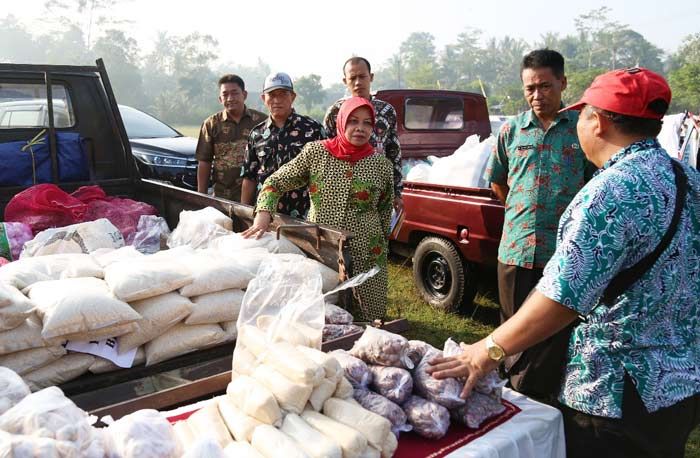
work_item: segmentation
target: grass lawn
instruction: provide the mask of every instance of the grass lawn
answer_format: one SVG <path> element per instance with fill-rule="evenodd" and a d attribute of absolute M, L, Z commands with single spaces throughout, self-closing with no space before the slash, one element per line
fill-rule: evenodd
<path fill-rule="evenodd" d="M 410 259 L 393 258 L 389 265 L 389 281 L 388 314 L 390 318 L 403 317 L 409 319 L 410 329 L 405 336 L 410 339 L 421 339 L 441 349 L 447 337 L 468 343 L 474 342 L 486 336 L 499 323 L 495 271 L 480 271 L 480 290 L 475 300 L 476 310 L 471 317 L 464 317 L 435 310 L 429 307 L 420 297 L 414 285 Z M 691 433 L 686 448 L 686 458 L 700 458 L 700 426 Z"/>

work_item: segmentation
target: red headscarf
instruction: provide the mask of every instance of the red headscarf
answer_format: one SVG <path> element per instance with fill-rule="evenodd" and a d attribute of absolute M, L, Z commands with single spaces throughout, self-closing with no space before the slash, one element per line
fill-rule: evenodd
<path fill-rule="evenodd" d="M 336 136 L 331 139 L 321 141 L 326 149 L 336 158 L 354 163 L 374 153 L 374 148 L 369 142 L 360 146 L 353 145 L 345 136 L 345 131 L 346 123 L 352 112 L 361 107 L 368 107 L 372 117 L 372 124 L 374 127 L 375 121 L 375 112 L 373 106 L 370 101 L 362 97 L 349 97 L 342 105 L 337 115 L 336 128 Z"/>

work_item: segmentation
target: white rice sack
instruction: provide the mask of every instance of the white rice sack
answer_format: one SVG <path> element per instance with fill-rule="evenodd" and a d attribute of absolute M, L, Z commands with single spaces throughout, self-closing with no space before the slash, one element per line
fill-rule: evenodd
<path fill-rule="evenodd" d="M 363 452 L 367 447 L 367 440 L 359 431 L 342 423 L 336 421 L 320 413 L 308 410 L 302 413 L 301 417 L 312 427 L 331 439 L 341 447 L 343 454 L 343 458 L 359 458 Z"/>
<path fill-rule="evenodd" d="M 13 286 L 4 284 L 0 282 L 0 331 L 9 330 L 21 325 L 32 313 L 35 307 L 33 303 L 16 288 Z"/>
<path fill-rule="evenodd" d="M 96 250 L 90 253 L 97 263 L 103 268 L 115 262 L 127 260 L 134 260 L 143 256 L 145 256 L 133 247 L 130 245 L 115 249 L 105 248 Z"/>
<path fill-rule="evenodd" d="M 256 428 L 253 434 L 251 445 L 266 458 L 309 458 L 309 455 L 307 455 L 296 441 L 286 434 L 272 426 L 265 424 Z"/>
<path fill-rule="evenodd" d="M 193 248 L 206 248 L 213 239 L 227 235 L 232 231 L 233 223 L 230 218 L 218 210 L 211 207 L 207 207 L 203 209 L 192 211 L 184 210 L 180 212 L 178 225 L 172 232 L 168 238 L 167 245 L 171 248 L 182 246 L 189 246 Z"/>
<path fill-rule="evenodd" d="M 233 403 L 244 413 L 268 425 L 280 425 L 282 416 L 279 406 L 274 396 L 270 390 L 263 386 L 256 380 L 248 376 L 243 375 L 236 378 L 229 383 L 227 387 L 227 394 Z"/>
<path fill-rule="evenodd" d="M 241 441 L 250 442 L 255 428 L 263 423 L 255 418 L 246 414 L 238 408 L 229 395 L 224 395 L 216 398 L 220 414 L 229 431 L 236 441 Z"/>
<path fill-rule="evenodd" d="M 244 289 L 255 275 L 256 271 L 250 271 L 246 265 L 238 262 L 234 256 L 226 256 L 212 250 L 198 250 L 195 255 L 186 259 L 186 263 L 192 272 L 193 282 L 181 288 L 180 292 L 183 296 L 190 297 L 230 289 Z"/>
<path fill-rule="evenodd" d="M 234 441 L 227 446 L 224 450 L 224 453 L 227 458 L 265 458 L 260 453 L 255 450 L 250 443 L 246 442 L 238 441 Z"/>
<path fill-rule="evenodd" d="M 27 373 L 40 368 L 59 359 L 67 353 L 66 349 L 61 345 L 53 346 L 29 349 L 0 356 L 0 365 L 11 369 L 20 375 L 23 375 Z"/>
<path fill-rule="evenodd" d="M 219 323 L 223 330 L 225 334 L 225 342 L 232 342 L 236 340 L 238 332 L 237 329 L 237 320 L 228 321 Z"/>
<path fill-rule="evenodd" d="M 69 253 L 90 253 L 101 248 L 120 248 L 126 244 L 120 231 L 106 217 L 95 220 L 58 228 L 50 228 L 40 232 L 30 241 L 23 246 L 20 258 Z"/>
<path fill-rule="evenodd" d="M 94 374 L 98 374 L 120 370 L 125 369 L 119 366 L 118 366 L 109 360 L 101 357 L 96 357 L 94 362 L 89 368 L 89 372 Z M 131 367 L 139 366 L 145 364 L 146 358 L 144 347 L 139 347 L 136 353 Z"/>
<path fill-rule="evenodd" d="M 167 331 L 162 335 L 145 344 L 146 360 L 146 366 L 150 366 L 159 362 L 195 351 L 208 348 L 222 343 L 225 338 L 225 335 L 221 327 L 217 324 L 193 325 L 187 325 L 183 323 L 178 323 Z"/>
<path fill-rule="evenodd" d="M 142 345 L 161 335 L 176 324 L 181 321 L 191 313 L 193 305 L 190 300 L 176 293 L 172 292 L 133 302 L 129 305 L 143 318 L 136 323 L 137 329 L 118 338 L 120 353 L 124 353 Z"/>
<path fill-rule="evenodd" d="M 36 305 L 43 322 L 42 336 L 48 343 L 56 343 L 65 340 L 98 340 L 103 337 L 114 337 L 133 330 L 135 326 L 134 322 L 141 319 L 140 315 L 131 308 L 128 304 L 117 299 L 111 294 L 107 285 L 103 280 L 92 278 L 72 278 L 34 283 L 28 290 L 29 297 Z"/>
<path fill-rule="evenodd" d="M 323 412 L 326 416 L 346 425 L 355 428 L 365 436 L 371 445 L 380 450 L 387 434 L 391 433 L 391 423 L 386 419 L 366 409 L 359 404 L 335 398 L 331 398 L 324 403 Z"/>
<path fill-rule="evenodd" d="M 245 292 L 239 289 L 229 289 L 190 298 L 193 304 L 191 313 L 184 322 L 187 324 L 202 324 L 217 323 L 237 320 Z"/>
<path fill-rule="evenodd" d="M 59 385 L 74 379 L 87 372 L 95 360 L 95 356 L 89 354 L 79 353 L 70 353 L 53 362 L 33 371 L 24 374 L 23 378 L 29 387 L 34 392 L 49 387 Z"/>
<path fill-rule="evenodd" d="M 124 301 L 129 302 L 159 295 L 176 290 L 192 282 L 192 277 L 188 268 L 169 256 L 158 256 L 162 253 L 155 254 L 129 260 L 115 262 L 105 267 L 105 279 L 115 296 Z"/>
<path fill-rule="evenodd" d="M 298 415 L 291 413 L 286 415 L 280 430 L 296 441 L 302 449 L 305 452 L 312 458 L 342 458 L 342 451 L 339 445 L 331 439 L 312 427 L 302 418 Z"/>
<path fill-rule="evenodd" d="M 95 430 L 89 423 L 88 414 L 73 403 L 70 399 L 66 398 L 61 390 L 56 387 L 50 387 L 24 397 L 20 402 L 0 416 L 0 429 L 13 434 L 35 435 L 69 442 L 76 446 L 81 456 L 89 456 L 88 452 L 96 438 Z"/>
<path fill-rule="evenodd" d="M 183 458 L 226 458 L 223 450 L 216 440 L 208 436 L 197 438 L 182 457 Z"/>
<path fill-rule="evenodd" d="M 263 357 L 263 361 L 272 367 L 293 382 L 315 386 L 319 384 L 323 378 L 325 373 L 322 367 L 314 362 L 297 350 L 295 346 L 285 342 L 278 342 L 270 345 L 268 350 Z"/>
<path fill-rule="evenodd" d="M 46 344 L 41 336 L 42 323 L 34 313 L 21 324 L 15 328 L 7 331 L 0 331 L 0 355 L 16 352 L 33 348 L 44 347 Z"/>
<path fill-rule="evenodd" d="M 272 392 L 280 407 L 287 411 L 299 414 L 303 411 L 306 404 L 314 388 L 311 384 L 296 383 L 291 381 L 271 367 L 265 364 L 262 364 L 255 368 L 251 376 L 261 384 L 267 388 Z M 334 385 L 330 395 L 336 387 Z"/>
<path fill-rule="evenodd" d="M 168 458 L 180 456 L 182 452 L 177 441 L 173 428 L 166 418 L 158 411 L 150 409 L 142 409 L 121 418 L 109 426 L 106 430 L 113 440 L 115 451 L 121 458 Z"/>
<path fill-rule="evenodd" d="M 5 283 L 13 286 L 22 291 L 32 284 L 40 281 L 55 280 L 67 278 L 90 277 L 103 278 L 103 270 L 89 254 L 58 254 L 17 260 L 0 267 L 0 283 Z"/>
<path fill-rule="evenodd" d="M 232 442 L 232 438 L 220 414 L 216 404 L 209 404 L 190 416 L 187 420 L 191 429 L 195 436 L 199 438 L 208 436 L 214 439 L 222 449 Z"/>
<path fill-rule="evenodd" d="M 309 398 L 309 402 L 315 411 L 320 411 L 324 405 L 325 401 L 332 397 L 337 387 L 338 383 L 336 379 L 331 379 L 325 378 L 319 385 L 315 387 Z"/>
<path fill-rule="evenodd" d="M 30 389 L 18 374 L 8 368 L 0 366 L 0 417 L 8 410 L 21 401 L 22 399 L 30 394 Z"/>
<path fill-rule="evenodd" d="M 254 326 L 250 325 L 242 325 L 239 330 L 239 338 L 237 342 L 237 346 L 242 346 L 254 356 L 257 357 L 262 357 L 267 349 L 267 343 L 265 334 L 261 330 Z"/>
<path fill-rule="evenodd" d="M 239 233 L 232 233 L 222 237 L 218 238 L 211 243 L 210 248 L 226 253 L 235 253 L 247 250 L 256 249 L 263 249 L 269 253 L 272 252 L 270 248 L 275 249 L 270 245 L 276 245 L 276 235 L 271 232 L 267 232 L 259 238 L 245 238 Z"/>

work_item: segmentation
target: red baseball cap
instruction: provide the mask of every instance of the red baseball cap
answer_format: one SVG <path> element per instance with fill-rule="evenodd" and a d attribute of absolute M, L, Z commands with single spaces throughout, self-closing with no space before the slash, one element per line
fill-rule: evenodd
<path fill-rule="evenodd" d="M 671 97 L 671 90 L 665 79 L 660 75 L 647 69 L 638 67 L 611 71 L 596 77 L 578 102 L 561 110 L 581 110 L 586 104 L 614 113 L 635 117 L 651 119 L 661 119 L 664 115 L 655 112 L 648 107 L 653 100 L 661 99 L 670 105 Z"/>

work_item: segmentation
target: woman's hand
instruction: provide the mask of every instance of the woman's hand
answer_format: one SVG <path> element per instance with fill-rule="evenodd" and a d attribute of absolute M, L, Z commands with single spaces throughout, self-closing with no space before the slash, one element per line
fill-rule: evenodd
<path fill-rule="evenodd" d="M 452 357 L 437 357 L 430 361 L 430 366 L 426 371 L 436 379 L 451 378 L 466 378 L 466 382 L 460 396 L 465 399 L 470 395 L 473 388 L 479 379 L 498 367 L 498 362 L 495 361 L 488 357 L 485 341 L 483 340 L 472 345 L 460 344 L 463 351 L 460 355 Z"/>
<path fill-rule="evenodd" d="M 257 212 L 252 225 L 246 230 L 241 234 L 245 238 L 249 238 L 253 236 L 258 240 L 268 229 L 272 220 L 270 212 L 266 211 Z"/>

